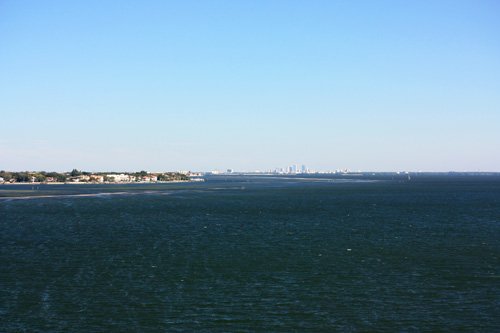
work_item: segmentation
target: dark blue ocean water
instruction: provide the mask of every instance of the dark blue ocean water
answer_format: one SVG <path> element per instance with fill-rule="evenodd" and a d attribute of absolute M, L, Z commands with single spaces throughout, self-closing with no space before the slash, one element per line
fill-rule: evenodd
<path fill-rule="evenodd" d="M 500 332 L 500 176 L 419 176 L 410 179 L 390 176 L 358 177 L 358 181 L 331 179 L 326 176 L 296 177 L 249 177 L 229 176 L 211 177 L 204 183 L 140 185 L 80 185 L 0 186 L 0 332 L 281 332 L 384 331 L 388 332 L 457 331 Z"/>

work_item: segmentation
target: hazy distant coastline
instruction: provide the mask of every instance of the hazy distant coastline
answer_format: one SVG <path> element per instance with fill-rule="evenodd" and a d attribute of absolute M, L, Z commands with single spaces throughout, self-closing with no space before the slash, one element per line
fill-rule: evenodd
<path fill-rule="evenodd" d="M 175 183 L 205 181 L 205 177 L 216 176 L 234 176 L 239 177 L 243 176 L 280 177 L 291 176 L 295 177 L 300 176 L 310 180 L 314 175 L 332 177 L 337 179 L 356 178 L 367 178 L 374 179 L 385 178 L 410 180 L 414 177 L 419 178 L 423 177 L 448 176 L 456 177 L 487 176 L 500 176 L 500 172 L 463 171 L 465 172 L 451 171 L 447 172 L 401 171 L 387 171 L 383 172 L 361 171 L 353 172 L 348 170 L 322 171 L 316 171 L 305 169 L 308 171 L 282 170 L 278 169 L 265 171 L 235 171 L 231 169 L 224 171 L 215 170 L 206 172 L 178 171 L 172 172 L 149 172 L 145 171 L 135 172 L 88 172 L 74 169 L 70 172 L 23 171 L 0 171 L 0 185 L 33 185 L 50 184 L 55 185 L 72 184 L 76 185 L 93 184 L 137 184 L 160 183 Z"/>

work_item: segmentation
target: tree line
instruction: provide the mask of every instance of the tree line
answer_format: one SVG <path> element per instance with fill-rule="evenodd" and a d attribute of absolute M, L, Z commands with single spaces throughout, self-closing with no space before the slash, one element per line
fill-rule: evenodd
<path fill-rule="evenodd" d="M 82 176 L 89 176 L 92 180 L 92 176 L 104 176 L 104 181 L 108 181 L 112 180 L 106 175 L 113 174 L 121 174 L 117 172 L 98 172 L 94 173 L 73 169 L 72 171 L 63 173 L 42 171 L 36 172 L 25 171 L 19 172 L 14 172 L 2 170 L 0 172 L 0 178 L 3 178 L 3 182 L 45 182 L 49 179 L 58 182 L 64 182 L 68 181 L 72 178 Z M 155 174 L 158 181 L 180 181 L 178 180 L 186 181 L 190 179 L 188 175 L 176 172 L 167 172 L 165 173 Z M 147 171 L 141 170 L 143 171 L 128 173 L 123 171 L 123 173 L 134 177 L 137 179 L 150 175 Z"/>

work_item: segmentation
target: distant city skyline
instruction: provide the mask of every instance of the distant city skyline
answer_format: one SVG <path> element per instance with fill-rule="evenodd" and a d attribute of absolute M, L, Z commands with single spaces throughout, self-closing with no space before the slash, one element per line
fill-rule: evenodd
<path fill-rule="evenodd" d="M 63 171 L 75 168 L 88 171 L 237 170 L 266 170 L 304 164 L 314 170 L 411 171 L 500 171 L 500 43 L 498 39 L 500 3 L 496 1 L 445 1 L 429 2 L 373 1 L 344 2 L 332 1 L 186 1 L 104 2 L 91 0 L 83 2 L 52 1 L 0 2 L 0 170 L 34 170 Z"/>

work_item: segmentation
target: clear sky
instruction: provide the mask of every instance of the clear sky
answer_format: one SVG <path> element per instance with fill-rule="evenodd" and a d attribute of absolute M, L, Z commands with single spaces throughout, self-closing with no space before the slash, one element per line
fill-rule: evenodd
<path fill-rule="evenodd" d="M 232 168 L 238 170 L 270 169 L 296 163 L 319 169 L 349 168 L 353 170 L 500 171 L 500 1 L 461 1 L 308 1 L 278 0 L 178 1 L 33 1 L 3 0 L 0 4 L 0 169 L 13 170 L 149 170 L 207 170 Z"/>

